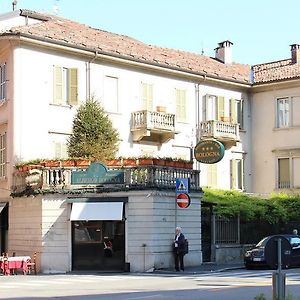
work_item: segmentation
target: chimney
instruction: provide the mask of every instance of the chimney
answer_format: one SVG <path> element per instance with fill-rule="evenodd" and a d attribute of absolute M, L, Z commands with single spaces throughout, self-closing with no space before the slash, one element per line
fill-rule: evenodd
<path fill-rule="evenodd" d="M 220 61 L 226 64 L 231 64 L 232 62 L 232 50 L 231 46 L 234 44 L 228 40 L 218 43 L 218 47 L 216 48 L 215 49 L 215 58 Z"/>
<path fill-rule="evenodd" d="M 293 64 L 297 64 L 300 63 L 300 45 L 298 44 L 294 44 L 290 45 L 291 49 L 291 56 L 292 62 Z"/>

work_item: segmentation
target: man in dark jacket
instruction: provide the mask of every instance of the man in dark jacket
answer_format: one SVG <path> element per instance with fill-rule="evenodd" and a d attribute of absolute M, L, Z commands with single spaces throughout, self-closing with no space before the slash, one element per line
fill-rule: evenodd
<path fill-rule="evenodd" d="M 183 260 L 185 252 L 185 237 L 182 233 L 181 227 L 176 227 L 176 230 L 174 242 L 174 247 L 175 267 L 176 271 L 180 271 L 180 268 L 183 272 L 184 270 L 184 262 Z"/>

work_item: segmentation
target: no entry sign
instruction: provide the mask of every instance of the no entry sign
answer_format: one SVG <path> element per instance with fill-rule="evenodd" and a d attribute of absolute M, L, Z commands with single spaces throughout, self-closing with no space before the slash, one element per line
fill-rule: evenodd
<path fill-rule="evenodd" d="M 189 195 L 184 193 L 181 193 L 177 195 L 176 198 L 177 205 L 181 208 L 187 208 L 190 204 L 190 199 Z"/>

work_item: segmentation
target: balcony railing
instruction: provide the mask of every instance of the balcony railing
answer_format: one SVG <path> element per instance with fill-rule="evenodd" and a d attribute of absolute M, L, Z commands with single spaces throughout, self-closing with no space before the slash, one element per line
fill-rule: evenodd
<path fill-rule="evenodd" d="M 197 170 L 160 166 L 151 165 L 153 166 L 137 166 L 131 167 L 127 166 L 119 167 L 109 167 L 109 170 L 124 170 L 124 183 L 120 184 L 115 184 L 114 187 L 121 189 L 126 189 L 130 188 L 135 189 L 142 189 L 155 187 L 160 188 L 175 189 L 176 183 L 176 178 L 190 178 L 190 188 L 193 190 L 200 190 L 199 175 L 199 171 Z M 34 174 L 36 175 L 31 175 L 26 172 L 22 173 L 18 173 L 14 175 L 14 189 L 15 193 L 22 192 L 28 187 L 32 187 L 32 189 L 47 190 L 51 189 L 64 190 L 72 190 L 92 187 L 93 185 L 79 186 L 71 184 L 71 175 L 73 171 L 83 170 L 85 168 L 69 167 L 44 167 Z M 112 189 L 112 184 L 108 186 Z M 101 185 L 101 187 L 105 187 L 105 185 Z"/>
<path fill-rule="evenodd" d="M 207 138 L 214 138 L 222 142 L 226 145 L 227 144 L 231 146 L 236 144 L 236 142 L 240 140 L 239 131 L 239 124 L 236 124 L 228 122 L 212 120 L 208 120 L 210 121 L 204 121 L 200 123 L 200 125 L 198 135 L 198 140 L 201 140 Z"/>
<path fill-rule="evenodd" d="M 132 112 L 132 119 L 131 130 L 133 134 L 133 141 L 148 140 L 160 140 L 161 142 L 165 142 L 173 138 L 175 134 L 175 114 L 168 114 L 170 113 L 152 111 L 142 110 L 143 111 Z"/>

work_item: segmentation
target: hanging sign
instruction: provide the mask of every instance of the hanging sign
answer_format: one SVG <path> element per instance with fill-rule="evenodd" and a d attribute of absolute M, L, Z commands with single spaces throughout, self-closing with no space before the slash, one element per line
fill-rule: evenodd
<path fill-rule="evenodd" d="M 198 143 L 194 149 L 194 155 L 196 160 L 202 163 L 209 164 L 213 164 L 218 162 L 223 158 L 225 151 L 225 149 L 224 145 L 220 142 L 214 139 L 210 139 L 206 140 L 203 140 Z"/>

